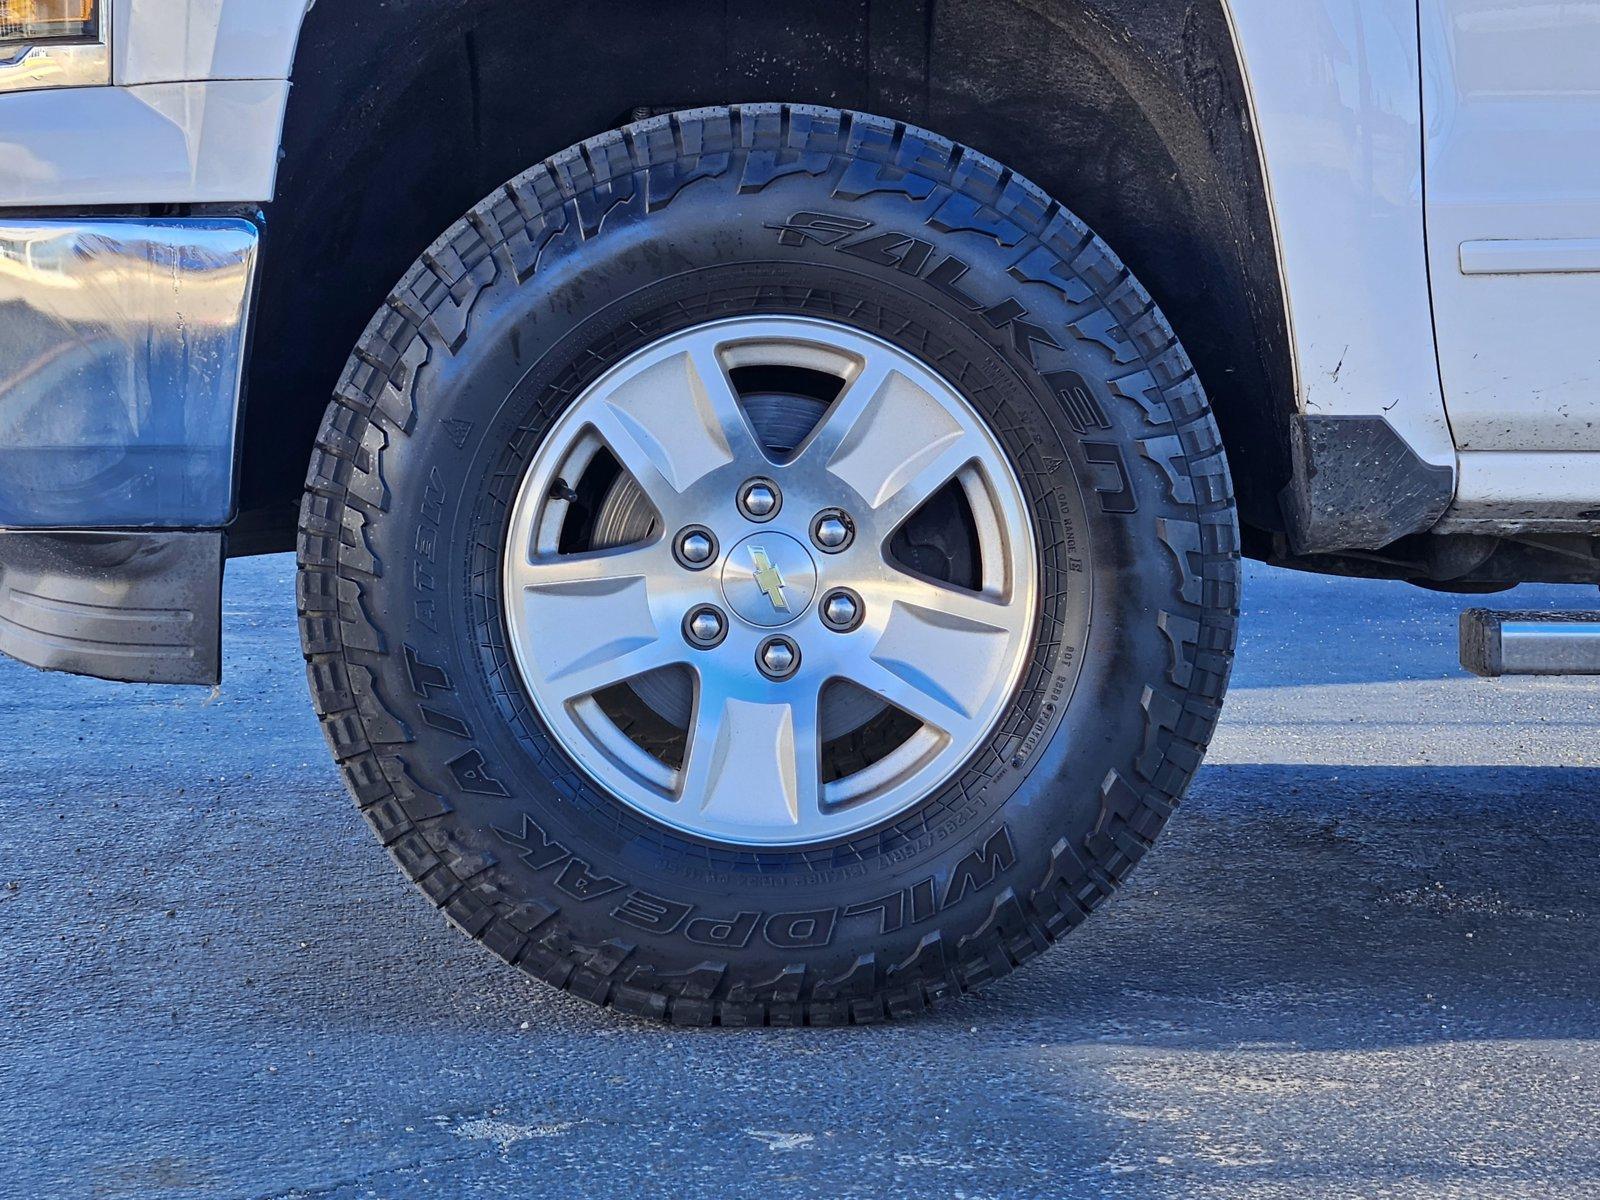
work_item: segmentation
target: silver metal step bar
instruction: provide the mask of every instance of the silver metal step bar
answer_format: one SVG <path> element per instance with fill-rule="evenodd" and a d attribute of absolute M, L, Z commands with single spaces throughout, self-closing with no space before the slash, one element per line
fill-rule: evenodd
<path fill-rule="evenodd" d="M 1544 612 L 1500 612 L 1484 609 L 1468 609 L 1461 614 L 1459 632 L 1460 662 L 1465 669 L 1486 678 L 1510 675 L 1600 675 L 1600 611 Z"/>

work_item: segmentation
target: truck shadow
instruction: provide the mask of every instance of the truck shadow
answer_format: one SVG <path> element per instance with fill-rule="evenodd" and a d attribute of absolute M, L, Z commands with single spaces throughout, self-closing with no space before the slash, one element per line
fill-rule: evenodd
<path fill-rule="evenodd" d="M 1247 1041 L 1341 1051 L 1483 1039 L 1595 1038 L 1600 1028 L 1600 942 L 1593 925 L 1600 903 L 1600 770 L 1523 767 L 1302 766 L 1250 764 L 1208 766 L 1158 844 L 1121 892 L 1079 930 L 1013 975 L 925 1019 L 892 1027 L 904 1032 L 834 1031 L 821 1036 L 836 1039 L 965 1036 L 975 1024 L 986 1037 L 1045 1044 L 1104 1040 L 1198 1050 L 1229 1050 Z M 507 1002 L 529 1006 L 528 1021 L 556 1030 L 605 1029 L 645 1039 L 788 1039 L 781 1031 L 687 1033 L 607 1014 L 525 981 L 457 938 L 430 929 L 424 936 L 442 956 L 405 986 L 421 990 L 403 1002 L 431 1023 L 472 1023 L 472 1012 L 502 1020 Z M 417 936 L 419 921 L 382 922 L 372 934 L 381 941 Z M 463 991 L 480 993 L 464 1008 Z M 403 954 L 397 943 L 379 956 Z"/>
<path fill-rule="evenodd" d="M 1593 924 L 1600 902 L 1600 770 L 1532 767 L 1302 766 L 1251 764 L 1207 766 L 1167 831 L 1120 896 L 1037 965 L 968 1003 L 994 1020 L 1073 1037 L 1154 1037 L 1165 1045 L 1228 1047 L 1245 1040 L 1288 1041 L 1306 1048 L 1351 1048 L 1458 1039 L 1594 1038 L 1600 1029 L 1600 941 Z"/>

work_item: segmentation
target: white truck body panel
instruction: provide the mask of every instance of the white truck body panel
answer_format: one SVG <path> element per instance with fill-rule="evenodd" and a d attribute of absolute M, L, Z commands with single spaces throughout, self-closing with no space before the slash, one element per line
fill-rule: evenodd
<path fill-rule="evenodd" d="M 1425 462 L 1454 467 L 1455 454 L 1435 361 L 1424 232 L 1416 0 L 1228 0 L 1270 192 L 1298 378 L 1298 405 L 1309 415 L 1383 415 Z"/>
<path fill-rule="evenodd" d="M 0 95 L 0 206 L 70 206 L 195 202 L 259 202 L 271 199 L 283 116 L 289 85 L 283 80 L 226 80 L 209 82 L 175 82 L 135 86 L 51 89 Z"/>
<path fill-rule="evenodd" d="M 300 28 L 309 0 L 112 0 L 114 82 L 121 86 L 176 81 L 240 79 L 288 79 Z"/>
<path fill-rule="evenodd" d="M 1550 531 L 1587 532 L 1594 530 L 1600 517 L 1600 454 L 1590 451 L 1462 451 L 1459 455 L 1458 501 L 1435 528 L 1442 532 L 1512 533 L 1532 527 Z"/>
<path fill-rule="evenodd" d="M 1457 445 L 1462 451 L 1600 452 L 1600 0 L 1422 0 L 1428 237 L 1441 376 Z M 1519 470 L 1464 473 L 1458 510 L 1481 503 L 1533 505 L 1537 498 L 1524 489 L 1517 495 L 1477 487 L 1505 477 L 1531 486 L 1546 474 Z M 1589 509 L 1600 491 L 1599 458 L 1589 467 Z M 1550 492 L 1550 515 L 1573 496 L 1570 486 Z"/>
<path fill-rule="evenodd" d="M 272 198 L 290 71 L 308 0 L 110 0 L 108 6 L 113 86 L 36 86 L 18 79 L 17 90 L 0 89 L 0 207 L 207 202 L 264 203 Z"/>

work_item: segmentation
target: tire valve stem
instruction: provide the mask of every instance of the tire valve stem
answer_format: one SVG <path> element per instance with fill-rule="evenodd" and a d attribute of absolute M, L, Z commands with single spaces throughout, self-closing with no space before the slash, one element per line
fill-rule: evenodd
<path fill-rule="evenodd" d="M 563 479 L 557 478 L 550 488 L 550 495 L 552 499 L 564 501 L 568 503 L 574 503 L 579 499 L 576 491 Z"/>

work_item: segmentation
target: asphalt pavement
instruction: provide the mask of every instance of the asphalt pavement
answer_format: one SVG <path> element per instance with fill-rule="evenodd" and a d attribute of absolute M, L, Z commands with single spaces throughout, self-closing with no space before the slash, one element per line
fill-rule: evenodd
<path fill-rule="evenodd" d="M 674 1031 L 590 1008 L 520 976 L 449 928 L 388 861 L 341 790 L 308 706 L 293 625 L 292 561 L 279 556 L 231 564 L 226 594 L 226 681 L 219 691 L 109 685 L 0 664 L 0 1197 L 439 1197 L 827 1195 L 833 1197 L 1593 1197 L 1600 1186 L 1600 680 L 1474 680 L 1455 666 L 1455 614 L 1471 603 L 1533 608 L 1589 605 L 1594 589 L 1532 587 L 1478 600 L 1251 567 L 1245 592 L 1244 641 L 1222 728 L 1190 797 L 1124 893 L 1042 961 L 927 1020 L 859 1030 Z"/>

